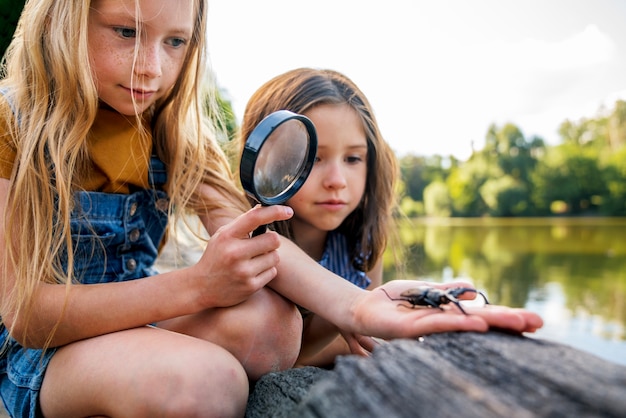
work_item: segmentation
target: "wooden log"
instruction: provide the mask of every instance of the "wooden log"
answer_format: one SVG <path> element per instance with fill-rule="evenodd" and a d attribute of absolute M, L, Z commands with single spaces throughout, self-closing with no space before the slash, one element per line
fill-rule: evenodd
<path fill-rule="evenodd" d="M 492 331 L 488 333 L 450 333 L 427 336 L 420 340 L 396 340 L 378 347 L 369 358 L 341 356 L 332 371 L 310 367 L 269 374 L 259 379 L 250 397 L 246 417 L 427 417 L 626 417 L 626 367 L 562 344 Z"/>

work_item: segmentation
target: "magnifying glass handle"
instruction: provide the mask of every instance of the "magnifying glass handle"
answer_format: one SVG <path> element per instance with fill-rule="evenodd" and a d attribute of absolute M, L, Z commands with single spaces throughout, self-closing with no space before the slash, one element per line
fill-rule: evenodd
<path fill-rule="evenodd" d="M 253 231 L 251 236 L 254 237 L 262 234 L 266 232 L 267 230 L 267 225 L 262 225 L 258 227 Z"/>

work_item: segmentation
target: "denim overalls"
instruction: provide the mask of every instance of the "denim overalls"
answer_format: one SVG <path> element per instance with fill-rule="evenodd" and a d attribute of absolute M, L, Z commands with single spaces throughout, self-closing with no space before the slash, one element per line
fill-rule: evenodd
<path fill-rule="evenodd" d="M 81 283 L 88 284 L 139 279 L 155 274 L 153 266 L 158 254 L 159 246 L 164 235 L 167 223 L 168 198 L 162 187 L 167 178 L 164 164 L 154 155 L 150 160 L 149 179 L 153 189 L 131 191 L 129 195 L 94 192 L 78 192 L 76 208 L 72 214 L 71 224 L 72 238 L 75 249 L 75 275 Z M 8 349 L 0 358 L 0 393 L 5 407 L 12 417 L 41 417 L 38 398 L 46 368 L 56 349 L 52 348 L 42 354 L 42 350 L 24 349 L 9 336 L 3 326 L 0 335 L 0 345 L 9 337 Z"/>

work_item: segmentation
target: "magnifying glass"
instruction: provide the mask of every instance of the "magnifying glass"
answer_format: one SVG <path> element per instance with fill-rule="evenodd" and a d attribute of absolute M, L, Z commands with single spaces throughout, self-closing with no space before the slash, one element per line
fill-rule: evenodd
<path fill-rule="evenodd" d="M 263 205 L 283 204 L 293 196 L 303 185 L 313 166 L 317 149 L 317 137 L 314 125 L 311 120 L 304 116 L 287 110 L 279 110 L 268 115 L 255 128 L 247 139 L 242 154 L 240 166 L 240 177 L 242 185 L 248 196 Z M 266 227 L 262 226 L 253 232 L 253 236 L 265 232 Z"/>

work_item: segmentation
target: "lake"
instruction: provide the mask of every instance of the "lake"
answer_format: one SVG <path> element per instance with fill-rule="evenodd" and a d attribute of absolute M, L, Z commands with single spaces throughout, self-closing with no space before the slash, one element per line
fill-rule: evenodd
<path fill-rule="evenodd" d="M 544 327 L 530 336 L 560 342 L 591 353 L 614 362 L 626 365 L 626 218 L 486 218 L 468 219 L 447 218 L 401 220 L 398 226 L 398 237 L 404 252 L 395 256 L 389 249 L 385 255 L 385 280 L 403 278 L 445 282 L 461 279 L 470 281 L 486 294 L 491 303 L 529 309 L 541 315 L 544 320 Z"/>
<path fill-rule="evenodd" d="M 544 327 L 530 336 L 560 342 L 591 353 L 608 360 L 626 365 L 626 218 L 484 218 L 464 219 L 454 218 L 432 219 L 401 220 L 397 230 L 402 252 L 394 258 L 394 251 L 388 250 L 385 255 L 385 280 L 402 279 L 416 279 L 440 282 L 447 282 L 459 279 L 468 280 L 485 293 L 491 303 L 526 308 L 541 315 L 544 320 Z M 178 228 L 180 249 L 178 255 L 170 243 L 161 254 L 157 267 L 162 271 L 196 262 L 201 255 L 202 247 L 185 228 Z"/>

